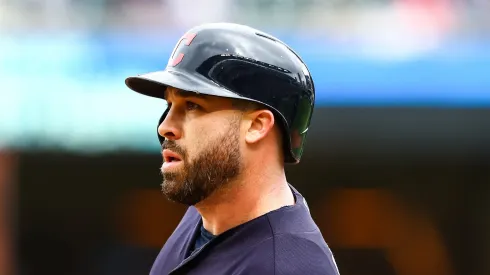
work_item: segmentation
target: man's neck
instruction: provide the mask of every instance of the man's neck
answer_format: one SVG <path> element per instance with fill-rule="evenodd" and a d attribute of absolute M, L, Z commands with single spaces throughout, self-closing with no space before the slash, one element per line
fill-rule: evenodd
<path fill-rule="evenodd" d="M 284 173 L 275 177 L 271 177 L 246 181 L 230 182 L 229 187 L 218 191 L 204 201 L 195 206 L 203 218 L 203 227 L 214 235 L 218 235 L 230 229 L 263 215 L 267 213 L 285 206 L 294 204 L 294 196 L 286 180 Z"/>

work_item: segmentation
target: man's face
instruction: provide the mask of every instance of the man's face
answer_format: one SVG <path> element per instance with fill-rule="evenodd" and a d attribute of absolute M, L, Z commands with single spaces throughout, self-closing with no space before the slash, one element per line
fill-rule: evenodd
<path fill-rule="evenodd" d="M 170 200 L 189 205 L 193 205 L 205 199 L 218 189 L 223 187 L 231 180 L 237 177 L 241 169 L 240 138 L 240 124 L 241 118 L 239 112 L 231 108 L 231 100 L 222 98 L 209 96 L 202 97 L 191 93 L 179 92 L 174 89 L 168 89 L 166 96 L 170 109 L 165 119 L 159 127 L 159 134 L 166 138 L 162 146 L 163 150 L 164 161 L 161 170 L 163 176 L 162 191 Z"/>

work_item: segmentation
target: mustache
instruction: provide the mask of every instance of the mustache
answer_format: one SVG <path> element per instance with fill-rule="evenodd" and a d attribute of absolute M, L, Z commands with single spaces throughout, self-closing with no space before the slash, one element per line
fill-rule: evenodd
<path fill-rule="evenodd" d="M 166 139 L 162 144 L 162 150 L 167 149 L 172 151 L 180 155 L 183 159 L 183 161 L 186 157 L 186 152 L 184 148 L 178 145 L 175 141 L 169 140 Z"/>

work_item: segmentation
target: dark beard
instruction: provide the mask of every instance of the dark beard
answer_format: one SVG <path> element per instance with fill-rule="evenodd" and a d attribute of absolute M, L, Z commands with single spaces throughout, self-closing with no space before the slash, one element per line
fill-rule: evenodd
<path fill-rule="evenodd" d="M 162 147 L 165 149 L 169 149 L 179 154 L 183 159 L 183 168 L 177 172 L 163 172 L 162 192 L 171 201 L 188 205 L 194 205 L 210 196 L 216 190 L 224 186 L 232 179 L 236 178 L 240 171 L 241 164 L 240 161 L 241 158 L 239 150 L 239 123 L 234 121 L 230 127 L 229 131 L 222 137 L 212 142 L 200 152 L 197 158 L 191 163 L 188 162 L 188 157 L 185 151 L 173 141 L 165 140 Z"/>

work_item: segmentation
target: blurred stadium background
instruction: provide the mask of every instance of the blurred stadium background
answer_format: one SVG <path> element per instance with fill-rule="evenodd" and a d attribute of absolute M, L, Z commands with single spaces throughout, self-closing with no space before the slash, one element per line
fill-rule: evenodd
<path fill-rule="evenodd" d="M 161 159 L 155 129 L 157 120 L 165 107 L 163 102 L 138 95 L 124 87 L 125 76 L 164 68 L 174 44 L 187 28 L 199 23 L 224 21 L 242 23 L 270 32 L 292 46 L 309 64 L 317 90 L 316 107 L 304 159 L 300 165 L 288 167 L 288 178 L 307 198 L 313 215 L 334 253 L 342 275 L 471 275 L 490 274 L 490 94 L 490 0 L 100 0 L 0 0 L 0 274 L 45 275 L 113 274 L 124 275 L 147 274 L 156 255 L 182 215 L 183 207 L 169 203 L 159 193 Z"/>

